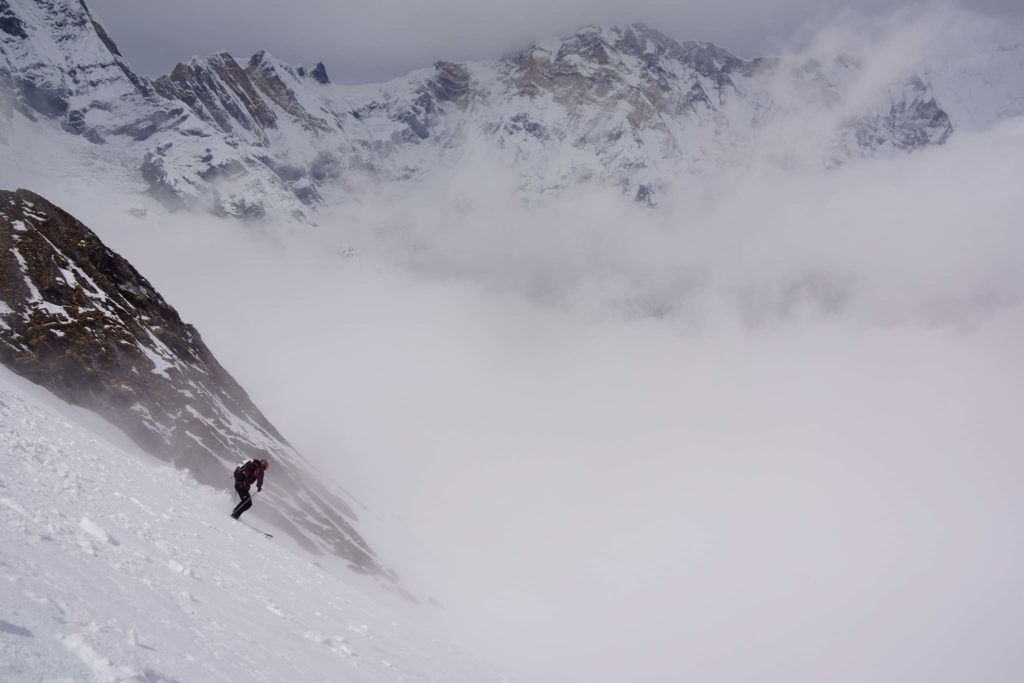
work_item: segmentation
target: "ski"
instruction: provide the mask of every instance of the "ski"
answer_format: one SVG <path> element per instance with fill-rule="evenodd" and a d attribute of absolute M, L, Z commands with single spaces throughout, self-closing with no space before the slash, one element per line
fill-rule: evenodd
<path fill-rule="evenodd" d="M 242 524 L 259 533 L 263 534 L 267 538 L 273 538 L 273 534 L 271 534 L 262 530 L 242 522 Z"/>
<path fill-rule="evenodd" d="M 273 534 L 271 534 L 241 521 L 241 520 L 232 516 L 232 519 L 239 524 L 247 527 L 254 531 L 262 534 L 268 538 L 274 538 Z M 210 528 L 216 528 L 207 524 L 206 524 Z"/>

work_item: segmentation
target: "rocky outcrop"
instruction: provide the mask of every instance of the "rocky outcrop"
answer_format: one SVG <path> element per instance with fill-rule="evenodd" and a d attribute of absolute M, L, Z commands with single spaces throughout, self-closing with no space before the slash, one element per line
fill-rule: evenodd
<path fill-rule="evenodd" d="M 248 132 L 255 143 L 263 145 L 267 144 L 266 129 L 276 127 L 277 116 L 254 86 L 248 75 L 229 53 L 223 52 L 204 59 L 193 58 L 186 64 L 178 64 L 170 75 L 160 77 L 154 81 L 154 87 L 159 94 L 171 101 L 179 100 L 187 105 L 200 119 L 212 123 L 223 133 Z"/>
<path fill-rule="evenodd" d="M 318 62 L 310 73 L 310 77 L 321 85 L 326 85 L 330 83 L 330 80 L 327 73 L 325 65 L 321 62 Z"/>
<path fill-rule="evenodd" d="M 0 362 L 69 402 L 93 410 L 119 427 L 143 449 L 192 473 L 198 481 L 223 489 L 229 485 L 234 464 L 249 457 L 270 457 L 274 466 L 265 493 L 269 503 L 261 509 L 310 550 L 333 553 L 348 559 L 353 569 L 375 576 L 386 585 L 397 589 L 397 578 L 384 568 L 355 528 L 357 518 L 350 504 L 328 490 L 206 347 L 198 331 L 184 321 L 143 276 L 75 218 L 34 193 L 0 191 Z"/>
<path fill-rule="evenodd" d="M 306 131 L 310 133 L 325 132 L 331 127 L 328 121 L 307 110 L 299 100 L 293 85 L 301 86 L 300 77 L 293 68 L 277 61 L 264 51 L 259 51 L 249 61 L 245 70 L 255 87 L 268 99 L 285 112 Z M 322 84 L 328 83 L 323 65 L 317 64 L 321 71 L 314 70 L 311 77 Z M 317 73 L 322 73 L 323 81 L 318 78 Z"/>
<path fill-rule="evenodd" d="M 943 144 L 953 134 L 953 126 L 949 117 L 936 100 L 930 87 L 917 77 L 913 77 L 899 87 L 891 88 L 887 100 L 879 113 L 862 116 L 849 124 L 847 145 L 848 153 L 865 156 L 880 150 L 903 151 L 912 151 L 926 146 Z"/>
<path fill-rule="evenodd" d="M 0 0 L 0 31 L 1 31 L 17 39 L 25 39 L 29 36 L 26 31 L 24 23 L 14 11 L 8 0 Z"/>
<path fill-rule="evenodd" d="M 427 81 L 426 86 L 433 97 L 440 101 L 465 103 L 470 93 L 470 75 L 466 65 L 440 61 L 434 64 L 436 75 Z"/>

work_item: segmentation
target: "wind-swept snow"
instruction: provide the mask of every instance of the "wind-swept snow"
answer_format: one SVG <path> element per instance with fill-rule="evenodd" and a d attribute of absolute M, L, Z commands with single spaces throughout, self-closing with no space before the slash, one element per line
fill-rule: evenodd
<path fill-rule="evenodd" d="M 123 449 L 61 415 L 73 410 L 55 398 L 40 402 L 39 392 L 5 370 L 0 370 L 0 635 L 0 680 L 202 681 L 500 681 L 502 677 L 483 664 L 419 630 L 351 583 L 361 579 L 348 572 L 320 566 L 279 536 L 270 541 L 252 527 L 228 518 L 232 502 L 224 492 L 197 485 L 188 475 Z M 257 494 L 256 507 L 268 504 Z M 266 486 L 274 485 L 271 471 Z"/>

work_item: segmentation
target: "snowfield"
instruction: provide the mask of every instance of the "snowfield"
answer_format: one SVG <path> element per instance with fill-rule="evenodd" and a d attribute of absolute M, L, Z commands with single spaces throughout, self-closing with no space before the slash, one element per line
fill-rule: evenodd
<path fill-rule="evenodd" d="M 306 555 L 279 536 L 269 541 L 255 527 L 271 529 L 251 513 L 239 524 L 228 517 L 233 502 L 225 492 L 197 485 L 188 475 L 121 446 L 117 433 L 97 433 L 93 424 L 74 419 L 77 411 L 3 369 L 0 375 L 0 679 L 5 682 L 66 680 L 83 681 L 497 681 L 506 680 L 492 669 L 409 623 L 383 599 L 362 592 L 361 578 L 338 565 Z M 272 468 L 265 486 L 274 486 Z M 264 503 L 256 494 L 254 512 Z"/>

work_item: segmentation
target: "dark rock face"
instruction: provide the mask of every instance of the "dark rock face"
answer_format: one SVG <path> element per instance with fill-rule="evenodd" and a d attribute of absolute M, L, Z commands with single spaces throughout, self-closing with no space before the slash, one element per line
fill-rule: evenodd
<path fill-rule="evenodd" d="M 308 112 L 299 102 L 293 90 L 286 85 L 279 72 L 278 68 L 291 68 L 278 65 L 269 58 L 264 51 L 259 51 L 251 58 L 245 69 L 246 74 L 256 89 L 302 124 L 307 131 L 320 131 L 327 130 L 329 126 L 327 121 Z"/>
<path fill-rule="evenodd" d="M 183 107 L 157 109 L 146 116 L 113 130 L 113 134 L 126 136 L 136 141 L 145 141 L 157 132 L 176 125 L 182 122 L 185 116 Z"/>
<path fill-rule="evenodd" d="M 436 76 L 428 82 L 427 86 L 434 97 L 440 101 L 464 102 L 469 94 L 470 90 L 470 75 L 465 65 L 442 61 L 438 61 L 434 65 Z"/>
<path fill-rule="evenodd" d="M 416 140 L 427 140 L 430 136 L 430 128 L 427 119 L 429 112 L 418 107 L 414 107 L 400 113 L 396 116 L 396 120 L 406 124 L 408 129 L 401 139 L 406 142 L 412 142 Z"/>
<path fill-rule="evenodd" d="M 258 413 L 252 413 L 245 396 L 208 352 L 195 329 L 183 323 L 147 281 L 125 261 L 104 246 L 88 228 L 42 198 L 26 191 L 0 192 L 0 258 L 3 267 L 0 294 L 13 313 L 5 315 L 0 352 L 3 361 L 18 372 L 76 404 L 99 409 L 150 451 L 165 451 L 175 461 L 186 464 L 198 445 L 182 441 L 186 430 L 198 435 L 206 448 L 227 446 L 185 410 L 190 403 L 180 390 L 187 386 L 193 400 L 215 401 L 253 421 L 273 439 L 278 436 Z M 213 474 L 221 467 L 205 458 L 193 463 L 197 475 Z M 171 424 L 166 417 L 183 412 L 184 423 Z"/>
<path fill-rule="evenodd" d="M 22 190 L 0 192 L 0 360 L 9 368 L 72 403 L 95 411 L 116 425 L 145 450 L 180 467 L 187 467 L 200 482 L 220 488 L 230 486 L 233 464 L 248 457 L 269 457 L 274 463 L 267 482 L 265 512 L 309 549 L 334 553 L 349 560 L 355 570 L 373 575 L 386 585 L 397 588 L 396 576 L 385 570 L 352 525 L 356 518 L 348 504 L 319 484 L 315 475 L 206 347 L 195 327 L 183 322 L 177 313 L 129 263 L 105 246 L 85 225 L 38 195 Z"/>
<path fill-rule="evenodd" d="M 953 133 L 953 125 L 945 111 L 939 106 L 930 89 L 920 78 L 914 77 L 905 83 L 900 97 L 894 98 L 885 112 L 860 118 L 852 124 L 859 149 L 867 151 L 889 147 L 901 151 L 910 151 L 934 144 L 944 144 Z"/>
<path fill-rule="evenodd" d="M 532 120 L 528 114 L 524 113 L 519 113 L 512 116 L 504 126 L 505 132 L 511 134 L 523 133 L 542 140 L 547 138 L 547 133 L 543 125 Z"/>
<path fill-rule="evenodd" d="M 401 108 L 388 115 L 391 119 L 405 125 L 405 129 L 391 137 L 397 145 L 408 144 L 417 145 L 432 138 L 442 146 L 447 135 L 443 130 L 439 136 L 435 126 L 441 116 L 447 111 L 465 111 L 472 94 L 470 74 L 465 65 L 442 61 L 434 63 L 434 75 L 417 85 L 413 92 L 411 101 L 404 103 Z M 364 110 L 370 115 L 380 104 L 375 101 L 361 111 L 351 112 L 355 118 L 362 119 Z"/>
<path fill-rule="evenodd" d="M 312 206 L 321 203 L 323 200 L 315 184 L 308 183 L 297 183 L 293 188 L 293 192 L 298 199 L 306 206 Z"/>
<path fill-rule="evenodd" d="M 113 40 L 102 26 L 92 18 L 87 6 L 85 0 L 81 0 L 82 7 L 90 17 L 90 22 L 94 30 L 105 47 L 114 55 L 119 57 L 123 57 L 119 49 Z"/>
<path fill-rule="evenodd" d="M 233 159 L 229 159 L 219 163 L 211 163 L 213 155 L 208 152 L 206 156 L 202 157 L 201 161 L 209 164 L 205 169 L 198 172 L 198 174 L 204 181 L 211 182 L 221 179 L 230 179 L 243 175 L 247 172 L 245 167 L 240 161 Z"/>
<path fill-rule="evenodd" d="M 7 0 L 0 0 L 0 30 L 14 37 L 23 39 L 28 37 L 23 23 L 14 13 Z"/>
<path fill-rule="evenodd" d="M 183 102 L 201 119 L 215 123 L 220 130 L 229 133 L 239 127 L 263 137 L 261 129 L 276 127 L 277 117 L 266 104 L 247 74 L 228 53 L 220 53 L 203 60 L 194 60 L 186 64 L 178 64 L 170 75 L 158 78 L 154 83 L 155 90 L 166 98 Z"/>
<path fill-rule="evenodd" d="M 654 190 L 648 184 L 640 184 L 638 187 L 634 196 L 634 201 L 649 206 L 655 206 L 656 204 L 654 200 Z"/>
<path fill-rule="evenodd" d="M 189 206 L 189 202 L 185 195 L 178 190 L 170 180 L 160 148 L 146 154 L 140 167 L 141 176 L 148 186 L 147 193 L 172 210 L 185 208 Z"/>
<path fill-rule="evenodd" d="M 25 104 L 34 111 L 48 118 L 53 118 L 63 115 L 68 109 L 68 92 L 62 88 L 57 88 L 44 84 L 39 84 L 31 80 L 23 79 L 20 83 L 21 96 Z"/>
<path fill-rule="evenodd" d="M 258 220 L 266 215 L 266 190 L 285 191 L 307 207 L 320 202 L 321 196 L 315 187 L 296 183 L 306 178 L 316 178 L 315 161 L 302 161 L 300 166 L 290 162 L 289 150 L 273 145 L 283 136 L 282 130 L 300 128 L 300 133 L 314 138 L 336 130 L 340 125 L 322 117 L 324 108 L 306 109 L 294 90 L 301 87 L 304 70 L 275 61 L 267 52 L 259 51 L 242 67 L 227 52 L 177 65 L 171 74 L 158 78 L 152 87 L 168 103 L 175 104 L 212 127 L 230 151 L 222 145 L 218 154 L 192 154 L 190 143 L 178 140 L 171 143 L 179 152 L 170 154 L 161 145 L 148 152 L 141 169 L 150 193 L 169 207 L 209 205 L 215 214 Z M 191 168 L 187 174 L 176 173 L 176 166 L 184 157 Z M 248 184 L 249 191 L 237 192 Z M 183 154 L 179 151 L 187 147 L 190 151 Z M 268 178 L 267 169 L 274 172 Z"/>
<path fill-rule="evenodd" d="M 329 84 L 330 82 L 325 66 L 322 62 L 318 62 L 315 67 L 310 73 L 310 76 L 317 82 L 323 85 Z"/>
<path fill-rule="evenodd" d="M 278 117 L 272 105 L 276 105 L 309 132 L 325 131 L 330 127 L 326 120 L 307 111 L 300 103 L 294 92 L 285 82 L 279 69 L 288 69 L 293 76 L 299 73 L 292 67 L 279 64 L 263 51 L 255 53 L 243 69 L 229 53 L 220 53 L 204 59 L 194 59 L 186 64 L 178 64 L 171 74 L 157 78 L 153 85 L 157 93 L 169 100 L 182 102 L 199 118 L 212 124 L 225 133 L 246 131 L 252 134 L 257 144 L 267 145 L 267 132 L 278 127 Z M 326 72 L 320 63 L 311 75 L 315 80 L 319 72 L 327 83 Z"/>

